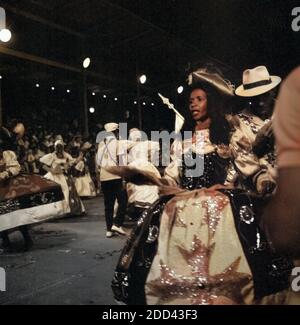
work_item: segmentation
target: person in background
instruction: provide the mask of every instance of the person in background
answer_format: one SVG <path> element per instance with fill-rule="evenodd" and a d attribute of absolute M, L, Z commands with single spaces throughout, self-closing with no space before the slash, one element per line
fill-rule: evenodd
<path fill-rule="evenodd" d="M 27 173 L 32 174 L 39 174 L 40 171 L 39 170 L 38 165 L 39 167 L 39 162 L 36 157 L 36 148 L 32 146 L 27 150 L 26 155 L 25 163 L 24 163 L 26 170 Z"/>
<path fill-rule="evenodd" d="M 74 155 L 76 155 L 80 149 L 83 144 L 82 139 L 83 138 L 79 135 L 78 135 L 76 136 L 72 139 L 72 140 L 70 144 L 70 153 L 74 158 Z"/>
<path fill-rule="evenodd" d="M 270 138 L 270 144 L 267 148 L 266 142 L 257 141 L 260 139 L 258 138 L 269 139 L 263 135 L 271 132 L 270 129 L 272 128 L 271 119 L 273 109 L 274 95 L 274 91 L 281 81 L 281 77 L 271 76 L 265 66 L 260 66 L 253 69 L 248 69 L 243 72 L 243 84 L 237 88 L 235 92 L 237 96 L 247 99 L 249 107 L 245 109 L 240 113 L 235 116 L 232 120 L 235 127 L 235 130 L 232 136 L 230 146 L 235 158 L 235 166 L 239 175 L 239 185 L 246 189 L 263 195 L 272 193 L 276 185 L 275 180 L 276 175 L 275 170 L 274 145 L 273 146 Z M 265 148 L 269 150 L 264 152 Z"/>
<path fill-rule="evenodd" d="M 114 123 L 109 123 L 104 126 L 107 136 L 99 143 L 96 160 L 97 164 L 100 168 L 100 178 L 101 186 L 104 196 L 106 226 L 107 228 L 106 237 L 109 238 L 113 237 L 114 232 L 118 233 L 122 235 L 126 235 L 126 233 L 122 226 L 125 218 L 127 203 L 127 195 L 123 186 L 123 182 L 122 178 L 107 171 L 108 168 L 118 166 L 119 162 L 119 153 L 118 124 Z M 117 199 L 118 207 L 115 219 L 114 217 L 114 206 Z"/>
<path fill-rule="evenodd" d="M 65 199 L 63 203 L 63 207 L 65 214 L 78 215 L 82 215 L 85 211 L 83 204 L 79 197 L 74 183 L 73 178 L 70 173 L 71 167 L 79 161 L 81 157 L 77 160 L 72 158 L 72 156 L 64 151 L 64 142 L 60 139 L 54 143 L 55 151 L 40 158 L 40 162 L 44 165 L 43 168 L 48 172 L 44 177 L 48 179 L 60 184 L 64 194 Z"/>
<path fill-rule="evenodd" d="M 78 149 L 79 155 L 81 158 L 76 165 L 74 165 L 73 173 L 75 178 L 75 185 L 77 192 L 80 197 L 95 197 L 96 195 L 96 191 L 94 183 L 90 175 L 88 164 L 88 151 L 92 148 L 92 144 L 88 143 L 90 142 L 86 142 Z"/>
<path fill-rule="evenodd" d="M 155 164 L 154 158 L 159 156 L 159 143 L 143 139 L 142 132 L 138 129 L 134 128 L 129 131 L 130 148 L 128 158 L 129 162 L 128 166 L 143 171 L 151 172 L 159 178 L 161 176 Z M 128 182 L 126 186 L 128 198 L 128 203 L 129 203 L 127 212 L 130 218 L 135 221 L 139 219 L 143 212 L 152 205 L 155 201 L 159 199 L 158 191 L 158 187 L 154 185 L 138 185 Z"/>

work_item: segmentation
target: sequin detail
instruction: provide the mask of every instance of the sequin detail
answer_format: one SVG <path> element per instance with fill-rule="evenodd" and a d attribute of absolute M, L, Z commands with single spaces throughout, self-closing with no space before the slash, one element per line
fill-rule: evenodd
<path fill-rule="evenodd" d="M 225 297 L 233 303 L 241 303 L 243 300 L 241 292 L 243 287 L 251 281 L 251 276 L 248 274 L 237 272 L 240 262 L 240 258 L 238 258 L 221 273 L 213 275 L 209 274 L 209 262 L 214 246 L 206 247 L 195 235 L 191 251 L 181 248 L 179 250 L 185 260 L 192 267 L 192 272 L 190 276 L 176 274 L 176 272 L 160 261 L 160 277 L 148 283 L 148 287 L 150 291 L 148 295 L 152 295 L 161 298 L 162 302 L 169 301 L 176 298 L 188 299 L 189 303 L 195 305 L 207 305 L 212 304 L 220 297 Z"/>
<path fill-rule="evenodd" d="M 206 201 L 202 202 L 202 207 L 206 209 L 206 212 L 204 216 L 202 221 L 202 225 L 207 225 L 212 235 L 214 235 L 220 220 L 222 216 L 222 212 L 229 202 L 229 200 L 226 196 L 220 195 L 218 196 L 212 197 L 208 197 Z"/>

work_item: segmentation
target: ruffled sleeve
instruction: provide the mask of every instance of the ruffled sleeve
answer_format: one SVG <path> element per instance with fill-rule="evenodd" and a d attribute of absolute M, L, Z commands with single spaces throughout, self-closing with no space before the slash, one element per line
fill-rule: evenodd
<path fill-rule="evenodd" d="M 49 166 L 47 167 L 51 167 L 54 161 L 54 156 L 51 152 L 50 154 L 47 154 L 40 158 L 40 162 L 43 164 Z"/>
<path fill-rule="evenodd" d="M 75 164 L 76 163 L 76 159 L 74 158 L 69 154 L 65 152 L 64 153 L 64 157 L 66 160 L 68 165 L 71 166 Z"/>

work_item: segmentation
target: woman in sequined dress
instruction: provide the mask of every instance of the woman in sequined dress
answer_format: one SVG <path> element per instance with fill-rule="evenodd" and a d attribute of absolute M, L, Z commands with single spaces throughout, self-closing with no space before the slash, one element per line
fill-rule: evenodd
<path fill-rule="evenodd" d="M 253 197 L 241 190 L 233 189 L 231 176 L 232 160 L 230 148 L 230 128 L 225 116 L 225 95 L 232 96 L 232 87 L 217 74 L 202 69 L 190 74 L 190 100 L 189 107 L 194 123 L 192 137 L 174 143 L 172 150 L 172 162 L 166 169 L 164 178 L 156 180 L 156 184 L 160 185 L 164 195 L 144 213 L 132 235 L 129 239 L 121 255 L 112 284 L 116 300 L 131 304 L 157 304 L 162 305 L 175 304 L 281 304 L 286 303 L 288 297 L 287 290 L 289 286 L 288 280 L 292 265 L 290 261 L 271 252 L 263 234 L 258 227 L 257 210 L 259 199 Z"/>

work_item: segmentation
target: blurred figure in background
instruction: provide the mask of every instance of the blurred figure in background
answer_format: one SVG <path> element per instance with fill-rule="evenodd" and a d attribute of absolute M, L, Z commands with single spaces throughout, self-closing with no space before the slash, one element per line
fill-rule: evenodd
<path fill-rule="evenodd" d="M 142 132 L 138 129 L 131 129 L 129 132 L 130 148 L 128 158 L 129 158 L 129 162 L 128 166 L 133 167 L 139 170 L 152 173 L 157 177 L 160 178 L 160 173 L 153 161 L 154 157 L 159 157 L 159 143 L 143 139 Z M 137 220 L 145 210 L 151 206 L 159 197 L 158 192 L 158 187 L 154 185 L 138 185 L 128 182 L 126 185 L 129 205 L 127 212 L 129 216 L 132 220 Z"/>
<path fill-rule="evenodd" d="M 40 162 L 44 165 L 43 168 L 48 172 L 45 176 L 45 178 L 49 179 L 61 185 L 64 195 L 65 199 L 63 203 L 63 207 L 65 214 L 80 215 L 84 213 L 85 209 L 80 199 L 76 190 L 73 178 L 70 172 L 71 167 L 79 161 L 81 157 L 77 160 L 72 158 L 72 156 L 64 151 L 64 142 L 60 139 L 55 142 L 55 151 L 40 158 Z"/>
<path fill-rule="evenodd" d="M 73 171 L 75 179 L 75 185 L 77 192 L 80 197 L 95 197 L 96 195 L 96 191 L 94 183 L 91 178 L 89 169 L 88 164 L 88 151 L 92 148 L 92 144 L 88 143 L 90 142 L 85 142 L 78 151 L 80 153 L 77 155 L 82 157 L 74 167 Z"/>
<path fill-rule="evenodd" d="M 122 235 L 126 235 L 126 233 L 122 226 L 125 218 L 127 203 L 127 195 L 123 185 L 123 181 L 121 177 L 110 173 L 107 169 L 119 165 L 119 145 L 118 124 L 114 123 L 109 123 L 104 126 L 107 135 L 99 144 L 96 160 L 97 164 L 100 168 L 100 178 L 101 186 L 104 196 L 106 226 L 107 228 L 106 237 L 109 238 L 113 237 L 115 231 L 116 232 Z M 118 208 L 115 219 L 114 216 L 114 206 L 117 199 L 118 204 Z"/>

